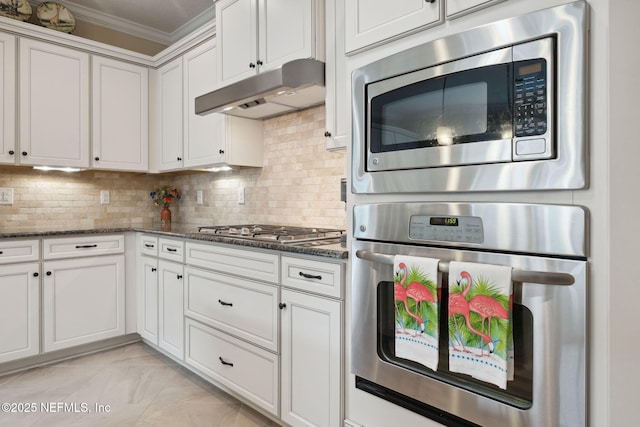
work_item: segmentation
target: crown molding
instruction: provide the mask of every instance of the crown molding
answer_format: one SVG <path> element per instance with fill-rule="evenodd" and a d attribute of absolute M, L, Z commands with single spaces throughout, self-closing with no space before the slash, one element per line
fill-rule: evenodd
<path fill-rule="evenodd" d="M 74 15 L 77 19 L 97 25 L 102 26 L 134 36 L 169 46 L 208 22 L 215 20 L 215 6 L 213 5 L 194 18 L 189 21 L 173 32 L 169 33 L 161 31 L 121 18 L 102 12 L 100 12 L 72 2 L 63 0 L 56 1 L 68 8 Z M 40 2 L 30 0 L 30 4 L 33 6 L 34 10 Z"/>

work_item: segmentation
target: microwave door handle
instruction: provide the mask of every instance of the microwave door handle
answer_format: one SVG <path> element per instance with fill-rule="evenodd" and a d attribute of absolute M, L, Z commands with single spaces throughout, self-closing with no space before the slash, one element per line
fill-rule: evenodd
<path fill-rule="evenodd" d="M 573 275 L 567 273 L 532 271 L 526 270 L 512 269 L 512 280 L 516 282 L 523 282 L 550 285 L 571 285 L 576 282 Z M 394 265 L 394 255 L 382 254 L 370 251 L 362 250 L 356 251 L 356 257 L 370 262 L 390 265 Z M 444 261 L 440 261 L 438 265 L 439 272 L 449 273 L 449 262 Z"/>

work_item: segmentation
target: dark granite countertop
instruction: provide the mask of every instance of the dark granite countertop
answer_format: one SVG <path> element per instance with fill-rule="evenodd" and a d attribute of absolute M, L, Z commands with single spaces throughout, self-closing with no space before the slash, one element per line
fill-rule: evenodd
<path fill-rule="evenodd" d="M 44 227 L 40 229 L 35 228 L 28 231 L 11 231 L 0 228 L 0 239 L 12 238 L 47 237 L 65 236 L 85 234 L 102 234 L 132 232 L 140 232 L 164 236 L 219 243 L 263 249 L 338 259 L 348 259 L 348 250 L 339 244 L 305 247 L 283 244 L 278 242 L 253 240 L 197 233 L 198 225 L 184 224 L 172 224 L 169 228 L 159 225 L 148 226 L 116 227 L 100 227 L 83 229 L 65 230 L 48 229 Z"/>

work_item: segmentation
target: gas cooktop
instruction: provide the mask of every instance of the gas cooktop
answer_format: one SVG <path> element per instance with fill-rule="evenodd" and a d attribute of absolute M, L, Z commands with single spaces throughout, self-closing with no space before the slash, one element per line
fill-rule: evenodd
<path fill-rule="evenodd" d="M 338 243 L 341 236 L 345 234 L 345 230 L 322 228 L 312 228 L 288 226 L 257 224 L 248 225 L 243 225 L 203 226 L 198 228 L 199 233 L 211 234 L 228 237 L 258 240 L 274 241 L 285 244 L 300 244 L 304 243 L 315 244 L 321 244 Z"/>

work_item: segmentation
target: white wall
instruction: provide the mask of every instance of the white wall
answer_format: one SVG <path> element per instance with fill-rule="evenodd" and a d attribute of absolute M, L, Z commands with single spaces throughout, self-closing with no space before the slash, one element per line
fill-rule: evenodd
<path fill-rule="evenodd" d="M 640 14 L 640 3 L 636 0 L 611 0 L 609 4 L 610 10 L 610 40 L 608 65 L 610 70 L 609 149 L 610 154 L 608 227 L 610 243 L 609 278 L 607 283 L 601 283 L 609 288 L 609 306 L 602 309 L 609 313 L 609 332 L 607 336 L 593 335 L 592 339 L 595 343 L 608 341 L 610 358 L 609 377 L 609 426 L 624 426 L 637 424 L 638 386 L 640 382 L 640 333 L 636 324 L 640 316 L 640 283 L 636 280 L 637 274 L 640 234 L 638 222 L 640 207 L 640 169 L 638 165 L 640 158 L 640 136 L 635 132 L 640 118 L 640 88 L 638 74 L 640 67 L 640 50 L 636 47 L 640 37 L 638 21 Z"/>

